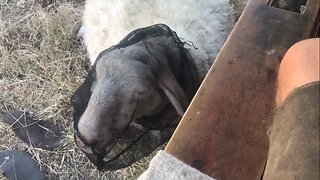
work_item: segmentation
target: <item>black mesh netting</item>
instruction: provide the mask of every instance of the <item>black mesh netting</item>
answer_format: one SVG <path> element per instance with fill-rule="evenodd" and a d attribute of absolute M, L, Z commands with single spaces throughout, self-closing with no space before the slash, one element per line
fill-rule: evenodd
<path fill-rule="evenodd" d="M 117 139 L 114 139 L 114 143 L 106 149 L 106 155 L 102 157 L 98 154 L 86 154 L 89 158 L 99 169 L 108 170 L 114 170 L 126 167 L 149 154 L 153 151 L 160 145 L 166 142 L 171 136 L 180 118 L 171 104 L 167 104 L 161 111 L 160 113 L 150 117 L 143 117 L 132 122 L 128 126 Z M 129 34 L 116 45 L 111 47 L 100 53 L 95 64 L 93 66 L 84 82 L 76 91 L 71 98 L 71 102 L 74 110 L 73 114 L 74 128 L 76 133 L 78 129 L 77 126 L 80 118 L 86 108 L 91 95 L 90 87 L 95 79 L 95 71 L 97 62 L 102 56 L 106 56 L 112 51 L 134 45 L 137 43 L 147 39 L 156 37 L 163 38 L 169 38 L 173 39 L 173 43 L 167 46 L 174 46 L 179 49 L 178 56 L 182 59 L 180 66 L 181 72 L 177 73 L 173 73 L 179 84 L 185 92 L 188 99 L 190 101 L 199 85 L 198 74 L 194 63 L 188 51 L 184 47 L 185 43 L 181 42 L 176 33 L 167 26 L 163 24 L 159 24 L 135 30 Z"/>

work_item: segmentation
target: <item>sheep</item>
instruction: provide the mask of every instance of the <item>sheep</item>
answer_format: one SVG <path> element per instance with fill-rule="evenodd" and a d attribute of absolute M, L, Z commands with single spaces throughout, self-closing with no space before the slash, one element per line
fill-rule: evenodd
<path fill-rule="evenodd" d="M 174 1 L 166 0 L 86 0 L 85 9 L 83 19 L 83 24 L 79 33 L 83 38 L 92 65 L 94 63 L 100 52 L 111 46 L 116 44 L 124 37 L 132 31 L 138 28 L 149 26 L 153 24 L 163 23 L 167 25 L 176 32 L 182 41 L 186 41 L 191 43 L 184 46 L 188 49 L 195 62 L 201 79 L 207 72 L 221 48 L 229 33 L 233 25 L 233 11 L 227 0 L 178 0 Z"/>
<path fill-rule="evenodd" d="M 214 1 L 206 0 L 201 1 L 195 0 L 173 1 L 160 0 L 87 0 L 84 13 L 83 24 L 79 33 L 83 38 L 90 60 L 93 65 L 84 82 L 76 91 L 70 99 L 74 110 L 73 117 L 75 133 L 74 138 L 77 145 L 99 169 L 114 170 L 128 166 L 136 160 L 131 159 L 124 163 L 116 158 L 107 162 L 103 159 L 107 153 L 106 148 L 112 146 L 120 136 L 133 129 L 135 133 L 139 125 L 142 135 L 146 135 L 149 142 L 155 141 L 139 158 L 149 153 L 161 144 L 168 140 L 195 93 L 201 81 L 220 49 L 228 35 L 233 23 L 232 9 L 226 0 L 218 0 Z"/>

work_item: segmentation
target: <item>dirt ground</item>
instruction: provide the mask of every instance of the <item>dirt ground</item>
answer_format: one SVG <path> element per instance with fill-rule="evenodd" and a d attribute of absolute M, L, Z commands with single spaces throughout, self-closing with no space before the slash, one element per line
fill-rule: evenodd
<path fill-rule="evenodd" d="M 68 179 L 134 179 L 146 169 L 149 161 L 154 154 L 149 156 L 127 168 L 112 172 L 98 172 L 79 149 L 75 145 L 73 139 L 72 116 L 72 111 L 69 100 L 71 95 L 75 90 L 83 81 L 89 67 L 89 62 L 84 48 L 81 42 L 75 38 L 81 23 L 81 15 L 84 4 L 83 0 L 0 0 L 0 114 L 15 108 L 35 113 L 41 119 L 45 121 L 50 121 L 62 127 L 65 138 L 61 146 L 54 151 L 47 151 L 31 147 L 23 143 L 15 136 L 7 125 L 0 123 L 0 150 L 18 149 L 28 152 L 34 156 L 34 159 L 38 161 L 46 174 L 47 179 L 61 180 Z M 230 0 L 235 10 L 235 15 L 237 20 L 241 13 L 247 1 L 248 0 Z M 1 174 L 0 179 L 5 179 Z"/>

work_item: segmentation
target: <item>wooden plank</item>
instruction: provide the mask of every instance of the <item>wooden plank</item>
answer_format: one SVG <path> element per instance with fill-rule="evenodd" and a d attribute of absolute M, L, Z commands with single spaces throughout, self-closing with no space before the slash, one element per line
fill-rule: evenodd
<path fill-rule="evenodd" d="M 311 37 L 315 34 L 315 28 L 319 21 L 319 0 L 308 0 L 305 14 L 300 14 L 268 6 L 268 0 L 250 0 L 239 20 L 201 86 L 186 112 L 165 150 L 171 154 L 212 177 L 225 180 L 244 179 L 260 179 L 263 173 L 268 151 L 268 128 L 272 123 L 275 106 L 276 82 L 278 66 L 287 49 L 296 42 Z"/>

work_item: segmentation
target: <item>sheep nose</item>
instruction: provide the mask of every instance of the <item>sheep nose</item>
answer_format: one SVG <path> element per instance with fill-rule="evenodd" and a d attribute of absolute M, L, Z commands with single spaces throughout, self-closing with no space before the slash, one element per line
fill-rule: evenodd
<path fill-rule="evenodd" d="M 84 138 L 77 132 L 75 132 L 74 138 L 76 143 L 79 147 L 80 148 L 84 151 L 88 153 L 93 153 L 94 150 L 96 145 L 98 144 L 98 140 L 93 140 L 89 141 Z"/>
<path fill-rule="evenodd" d="M 79 122 L 77 126 L 78 126 L 77 130 L 76 131 L 78 132 L 76 132 L 79 138 L 86 144 L 91 146 L 98 143 L 98 142 L 101 137 L 101 130 L 99 126 L 94 123 L 89 123 L 93 121 L 88 121 L 87 118 L 82 117 Z"/>
<path fill-rule="evenodd" d="M 81 135 L 78 135 L 78 139 L 82 147 L 85 148 L 89 149 L 89 147 L 92 153 L 93 151 L 93 153 L 101 155 L 105 151 L 104 146 L 101 145 L 103 144 L 96 139 L 94 139 L 89 142 L 82 138 Z"/>

